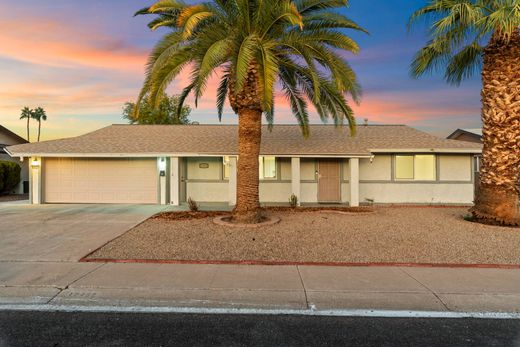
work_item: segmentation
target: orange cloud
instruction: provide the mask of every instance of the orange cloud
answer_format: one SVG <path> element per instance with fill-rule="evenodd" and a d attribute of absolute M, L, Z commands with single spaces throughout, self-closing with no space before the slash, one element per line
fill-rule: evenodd
<path fill-rule="evenodd" d="M 71 23 L 66 23 L 45 18 L 23 15 L 23 23 L 30 23 L 30 25 L 21 24 L 18 16 L 8 16 L 10 11 L 3 11 L 0 7 L 0 31 L 5 34 L 0 35 L 0 56 L 15 60 L 37 64 L 66 68 L 77 67 L 88 67 L 132 71 L 143 71 L 148 51 L 133 46 L 127 45 L 122 42 L 112 39 L 101 33 L 93 31 L 88 32 L 82 31 Z"/>

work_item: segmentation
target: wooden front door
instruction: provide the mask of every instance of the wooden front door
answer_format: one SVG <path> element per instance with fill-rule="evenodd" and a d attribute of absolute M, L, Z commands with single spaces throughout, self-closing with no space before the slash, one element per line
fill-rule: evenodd
<path fill-rule="evenodd" d="M 321 159 L 318 163 L 318 202 L 323 203 L 331 202 L 336 203 L 341 201 L 341 192 L 340 169 L 340 161 L 333 159 Z"/>

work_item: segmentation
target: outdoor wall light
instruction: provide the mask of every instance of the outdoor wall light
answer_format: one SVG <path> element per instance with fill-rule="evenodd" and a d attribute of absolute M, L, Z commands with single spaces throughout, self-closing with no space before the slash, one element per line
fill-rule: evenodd
<path fill-rule="evenodd" d="M 160 176 L 165 176 L 166 167 L 166 163 L 165 158 L 161 158 L 159 162 L 159 166 Z"/>
<path fill-rule="evenodd" d="M 40 161 L 38 159 L 34 159 L 33 161 L 32 159 L 31 166 L 35 168 L 36 168 L 40 166 Z"/>

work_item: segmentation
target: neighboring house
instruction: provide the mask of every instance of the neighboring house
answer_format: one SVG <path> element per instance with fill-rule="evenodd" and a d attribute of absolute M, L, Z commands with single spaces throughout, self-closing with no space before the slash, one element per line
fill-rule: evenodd
<path fill-rule="evenodd" d="M 471 142 L 478 143 L 482 143 L 482 129 L 480 128 L 476 128 L 474 129 L 458 129 L 448 136 L 447 139 L 451 139 L 455 140 Z"/>
<path fill-rule="evenodd" d="M 475 128 L 473 129 L 458 129 L 448 136 L 447 139 L 451 139 L 460 141 L 464 141 L 482 144 L 482 128 Z M 477 176 L 480 169 L 481 154 L 477 154 L 474 163 L 474 170 Z"/>
<path fill-rule="evenodd" d="M 295 194 L 302 203 L 349 203 L 352 207 L 369 200 L 377 203 L 472 204 L 474 179 L 472 165 L 474 155 L 481 152 L 481 146 L 473 143 L 442 139 L 403 125 L 380 125 L 358 126 L 356 136 L 350 137 L 348 127 L 337 128 L 327 125 L 310 125 L 310 138 L 304 139 L 297 125 L 275 125 L 272 131 L 263 128 L 260 164 L 260 200 L 264 203 L 287 203 L 290 195 Z M 236 187 L 237 125 L 113 125 L 78 137 L 8 147 L 12 157 L 30 157 L 32 176 L 32 203 L 118 203 L 181 204 L 190 197 L 198 202 L 224 202 L 235 205 Z"/>
<path fill-rule="evenodd" d="M 29 180 L 28 165 L 27 161 L 20 162 L 20 159 L 13 158 L 6 153 L 4 149 L 8 146 L 20 144 L 24 144 L 28 143 L 28 141 L 6 128 L 0 125 L 0 160 L 15 162 L 21 166 L 21 180 L 18 186 L 16 187 L 14 192 L 18 194 L 28 193 L 29 185 Z"/>

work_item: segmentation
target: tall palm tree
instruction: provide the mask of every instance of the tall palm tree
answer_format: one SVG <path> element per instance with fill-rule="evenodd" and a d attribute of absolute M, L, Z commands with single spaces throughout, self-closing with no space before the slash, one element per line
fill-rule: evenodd
<path fill-rule="evenodd" d="M 238 116 L 239 158 L 237 172 L 237 203 L 232 216 L 237 221 L 252 223 L 259 220 L 259 189 L 258 160 L 260 149 L 262 114 L 271 127 L 274 119 L 274 89 L 279 86 L 290 105 L 293 113 L 301 127 L 304 136 L 308 136 L 309 103 L 313 105 L 323 122 L 331 117 L 337 126 L 347 121 L 353 132 L 355 127 L 353 112 L 346 101 L 347 93 L 357 102 L 360 89 L 355 73 L 341 55 L 341 51 L 358 52 L 359 48 L 355 41 L 345 35 L 343 29 L 364 30 L 351 20 L 336 11 L 347 6 L 347 0 L 216 0 L 189 6 L 180 0 L 162 0 L 136 13 L 157 15 L 149 24 L 150 28 L 168 27 L 171 31 L 156 45 L 148 60 L 145 80 L 138 103 L 146 96 L 157 108 L 165 89 L 184 69 L 191 69 L 190 82 L 181 93 L 181 105 L 189 94 L 194 94 L 195 105 L 206 90 L 208 78 L 214 73 L 218 74 L 220 81 L 217 92 L 218 116 L 220 120 L 227 97 L 232 109 Z"/>
<path fill-rule="evenodd" d="M 29 124 L 30 120 L 32 117 L 32 113 L 33 111 L 27 107 L 25 107 L 21 110 L 21 114 L 20 119 L 26 119 L 27 121 L 27 141 L 30 142 L 30 129 Z"/>
<path fill-rule="evenodd" d="M 438 69 L 444 69 L 444 75 L 447 82 L 457 85 L 463 80 L 480 71 L 483 85 L 481 93 L 482 101 L 483 142 L 482 165 L 480 171 L 480 184 L 472 211 L 475 218 L 483 222 L 511 225 L 520 225 L 520 32 L 520 2 L 516 0 L 430 0 L 428 4 L 414 13 L 411 18 L 411 24 L 421 18 L 427 19 L 430 24 L 431 41 L 415 55 L 410 71 L 414 77 Z"/>
<path fill-rule="evenodd" d="M 41 126 L 41 122 L 44 121 L 48 120 L 47 119 L 46 111 L 41 107 L 37 107 L 37 108 L 33 110 L 32 114 L 32 118 L 36 120 L 38 123 L 38 143 L 40 140 Z"/>

